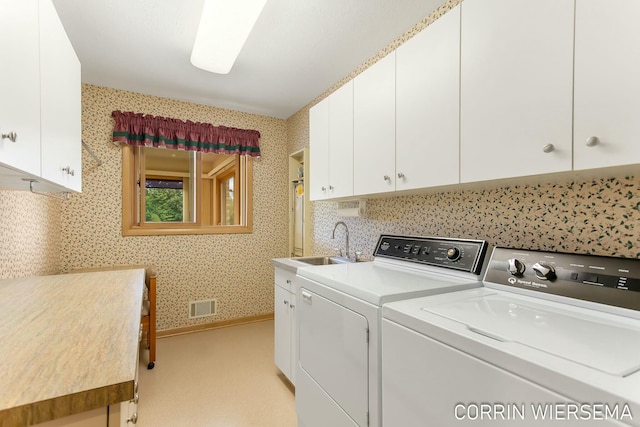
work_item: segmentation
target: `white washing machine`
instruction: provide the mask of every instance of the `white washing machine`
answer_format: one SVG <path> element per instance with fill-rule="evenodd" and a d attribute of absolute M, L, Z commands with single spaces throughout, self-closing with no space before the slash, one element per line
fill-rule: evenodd
<path fill-rule="evenodd" d="M 382 336 L 382 377 L 383 425 L 388 427 L 435 426 L 640 426 L 640 276 L 640 260 L 495 248 L 488 264 L 482 288 L 388 304 L 383 307 Z"/>
<path fill-rule="evenodd" d="M 382 235 L 376 247 L 373 262 L 344 264 L 299 268 L 297 272 L 299 285 L 297 301 L 299 356 L 296 375 L 296 406 L 299 427 L 381 426 L 380 342 L 381 306 L 385 303 L 404 299 L 481 287 L 480 277 L 487 248 L 486 241 L 420 237 L 404 237 Z"/>

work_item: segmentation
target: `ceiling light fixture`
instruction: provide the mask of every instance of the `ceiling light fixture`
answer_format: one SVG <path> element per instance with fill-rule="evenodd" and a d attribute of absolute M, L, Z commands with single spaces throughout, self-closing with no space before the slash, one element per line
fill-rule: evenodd
<path fill-rule="evenodd" d="M 191 56 L 191 62 L 194 66 L 207 71 L 220 74 L 228 74 L 236 60 L 251 31 L 262 11 L 267 0 L 205 0 L 197 33 Z"/>

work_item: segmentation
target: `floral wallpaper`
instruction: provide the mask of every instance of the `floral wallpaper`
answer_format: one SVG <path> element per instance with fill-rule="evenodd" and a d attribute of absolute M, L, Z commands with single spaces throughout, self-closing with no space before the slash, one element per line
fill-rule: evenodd
<path fill-rule="evenodd" d="M 0 278 L 60 273 L 78 268 L 128 264 L 152 263 L 158 268 L 158 328 L 162 330 L 273 312 L 273 268 L 268 261 L 272 258 L 287 256 L 288 220 L 288 155 L 309 145 L 308 114 L 309 108 L 407 40 L 461 1 L 451 0 L 299 111 L 287 121 L 90 85 L 83 85 L 83 138 L 103 162 L 100 167 L 84 150 L 83 155 L 83 193 L 61 201 L 24 192 L 0 191 Z M 509 185 L 435 192 L 420 195 L 369 199 L 366 214 L 363 218 L 338 218 L 336 202 L 312 202 L 313 253 L 328 254 L 344 244 L 344 230 L 338 228 L 335 241 L 330 238 L 335 222 L 341 219 L 349 225 L 351 249 L 370 257 L 380 233 L 487 239 L 491 245 L 640 258 L 640 177 L 615 173 L 595 180 L 565 178 L 552 184 Z M 210 122 L 214 124 L 260 130 L 263 156 L 254 162 L 254 233 L 242 235 L 169 236 L 121 237 L 121 149 L 109 141 L 112 128 L 111 112 L 116 109 Z M 188 320 L 188 301 L 218 298 L 218 315 L 207 318 Z"/>
<path fill-rule="evenodd" d="M 131 264 L 154 264 L 157 269 L 157 318 L 159 330 L 170 329 L 273 312 L 273 269 L 270 263 L 271 258 L 287 256 L 288 192 L 276 190 L 287 186 L 286 122 L 282 120 L 96 86 L 84 85 L 82 127 L 84 140 L 104 163 L 100 166 L 85 152 L 83 158 L 83 193 L 74 196 L 62 205 L 62 223 L 61 270 L 68 271 L 78 268 Z M 110 141 L 114 123 L 110 113 L 114 110 L 131 111 L 260 131 L 262 158 L 254 159 L 253 216 L 254 229 L 252 234 L 217 235 L 121 237 L 121 148 Z M 189 320 L 188 303 L 192 301 L 217 298 L 217 316 Z"/>
<path fill-rule="evenodd" d="M 61 264 L 60 250 L 61 244 L 60 208 L 62 201 L 41 195 L 32 194 L 25 191 L 0 191 L 0 279 L 55 274 L 59 272 Z"/>

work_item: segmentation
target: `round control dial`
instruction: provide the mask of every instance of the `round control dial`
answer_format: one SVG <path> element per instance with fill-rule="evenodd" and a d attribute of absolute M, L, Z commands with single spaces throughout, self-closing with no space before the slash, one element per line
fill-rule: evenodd
<path fill-rule="evenodd" d="M 556 276 L 554 267 L 545 263 L 539 262 L 534 264 L 532 268 L 537 278 L 544 280 L 553 280 Z"/>
<path fill-rule="evenodd" d="M 526 268 L 524 263 L 523 263 L 517 259 L 513 258 L 508 260 L 508 264 L 507 269 L 510 274 L 516 276 L 522 276 Z"/>
<path fill-rule="evenodd" d="M 447 250 L 447 259 L 454 261 L 458 260 L 461 256 L 461 252 L 459 248 L 453 247 L 452 247 Z"/>

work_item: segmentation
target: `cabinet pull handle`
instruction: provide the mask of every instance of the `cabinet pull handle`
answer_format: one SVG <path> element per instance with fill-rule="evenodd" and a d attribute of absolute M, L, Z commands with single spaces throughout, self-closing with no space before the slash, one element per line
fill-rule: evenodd
<path fill-rule="evenodd" d="M 386 181 L 390 181 L 390 177 L 388 175 L 384 175 L 384 180 Z"/>
<path fill-rule="evenodd" d="M 294 309 L 295 308 L 295 304 L 290 304 L 290 308 Z"/>
<path fill-rule="evenodd" d="M 287 279 L 286 282 L 287 284 L 291 284 L 291 280 L 289 279 Z"/>
<path fill-rule="evenodd" d="M 288 305 L 289 303 L 289 301 L 285 300 L 283 300 L 284 305 Z"/>
<path fill-rule="evenodd" d="M 405 175 L 401 172 L 400 171 L 397 175 L 399 179 L 400 178 L 401 179 L 405 177 Z"/>
<path fill-rule="evenodd" d="M 546 144 L 543 148 L 543 152 L 546 153 L 550 153 L 554 151 L 555 149 L 554 145 L 552 144 Z"/>
<path fill-rule="evenodd" d="M 329 190 L 334 190 L 334 187 L 330 185 L 329 186 Z"/>
<path fill-rule="evenodd" d="M 303 291 L 302 290 L 302 294 L 303 302 L 304 302 L 308 304 L 312 304 L 312 296 L 310 293 Z"/>
<path fill-rule="evenodd" d="M 71 166 L 67 166 L 63 168 L 62 167 L 62 171 L 67 173 L 68 174 L 72 176 L 74 176 L 75 172 L 74 170 L 69 167 Z"/>
<path fill-rule="evenodd" d="M 6 134 L 2 132 L 1 137 L 3 139 L 8 139 L 12 142 L 16 142 L 17 138 L 17 133 L 15 132 L 10 132 Z"/>
<path fill-rule="evenodd" d="M 598 137 L 594 136 L 590 136 L 586 141 L 586 146 L 589 147 L 594 147 L 598 145 L 599 145 L 600 141 Z"/>
<path fill-rule="evenodd" d="M 324 193 L 326 191 L 326 187 L 322 186 L 321 189 Z"/>
<path fill-rule="evenodd" d="M 132 424 L 136 424 L 138 419 L 138 417 L 137 412 L 134 412 L 131 417 L 127 419 L 127 423 L 131 422 Z"/>
<path fill-rule="evenodd" d="M 138 404 L 139 402 L 139 395 L 137 392 L 134 396 L 134 398 L 131 402 L 135 403 L 133 404 Z"/>

